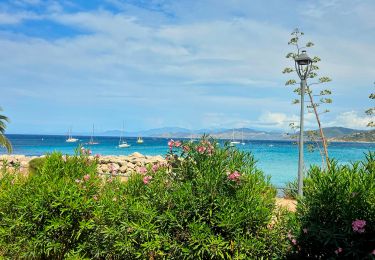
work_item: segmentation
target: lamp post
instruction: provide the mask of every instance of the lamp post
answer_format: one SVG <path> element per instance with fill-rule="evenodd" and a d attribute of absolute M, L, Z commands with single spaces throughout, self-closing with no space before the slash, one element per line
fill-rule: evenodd
<path fill-rule="evenodd" d="M 311 71 L 312 64 L 313 62 L 311 58 L 306 54 L 306 51 L 301 51 L 303 52 L 295 57 L 295 68 L 298 75 L 301 80 L 301 86 L 300 93 L 301 97 L 300 101 L 301 105 L 300 112 L 300 121 L 299 144 L 299 151 L 298 174 L 298 195 L 301 196 L 303 195 L 303 182 L 304 152 L 304 105 L 305 107 L 304 100 L 305 90 L 307 86 L 306 78 L 308 77 Z"/>

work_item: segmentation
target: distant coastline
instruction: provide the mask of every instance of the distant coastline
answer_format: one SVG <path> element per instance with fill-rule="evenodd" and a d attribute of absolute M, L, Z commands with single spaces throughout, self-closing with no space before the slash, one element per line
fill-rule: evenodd
<path fill-rule="evenodd" d="M 221 140 L 243 140 L 250 141 L 254 140 L 263 141 L 269 140 L 280 141 L 291 141 L 295 140 L 292 136 L 281 132 L 267 131 L 263 131 L 246 128 L 224 129 L 210 129 L 192 130 L 174 127 L 164 127 L 166 128 L 161 128 L 135 132 L 125 132 L 123 136 L 130 138 L 139 137 L 139 136 L 151 138 L 192 139 L 199 139 L 202 135 L 207 134 L 214 138 Z M 356 142 L 375 143 L 375 130 L 362 130 L 340 127 L 328 127 L 324 129 L 325 135 L 330 142 Z M 121 136 L 121 130 L 111 130 L 99 133 L 95 136 L 102 137 L 117 137 Z M 85 138 L 91 135 L 88 133 L 73 133 L 73 136 Z M 64 136 L 64 134 L 30 134 L 33 135 Z M 8 134 L 9 136 L 14 135 L 31 135 L 29 134 L 20 134 Z"/>

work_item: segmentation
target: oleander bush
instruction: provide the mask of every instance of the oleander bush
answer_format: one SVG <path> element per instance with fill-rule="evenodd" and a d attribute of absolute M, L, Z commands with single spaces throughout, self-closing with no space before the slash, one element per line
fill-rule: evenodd
<path fill-rule="evenodd" d="M 58 153 L 48 154 L 39 173 L 26 177 L 19 177 L 15 175 L 5 175 L 1 178 L 0 203 L 0 253 L 3 257 L 34 259 L 61 259 L 65 258 L 78 259 L 185 259 L 234 259 L 281 258 L 287 254 L 291 248 L 287 233 L 295 228 L 295 218 L 293 214 L 275 209 L 275 200 L 276 190 L 270 185 L 269 178 L 256 168 L 256 163 L 252 155 L 241 152 L 229 146 L 220 147 L 214 140 L 205 137 L 197 143 L 170 142 L 170 152 L 167 156 L 168 163 L 151 165 L 147 168 L 141 167 L 125 183 L 116 178 L 98 178 L 96 174 L 96 160 L 89 160 L 86 153 L 80 152 L 73 156 L 64 156 Z"/>
<path fill-rule="evenodd" d="M 323 259 L 334 258 L 357 259 L 375 259 L 375 153 L 370 152 L 364 161 L 352 163 L 351 165 L 339 165 L 336 161 L 332 161 L 331 169 L 327 171 L 323 171 L 318 167 L 313 167 L 309 169 L 307 180 L 304 184 L 304 198 L 299 198 L 297 210 L 298 219 L 302 228 L 296 238 L 296 248 L 299 252 L 300 258 L 316 258 Z"/>
<path fill-rule="evenodd" d="M 63 259 L 73 249 L 82 244 L 88 234 L 95 202 L 93 198 L 98 191 L 99 180 L 96 175 L 96 161 L 88 160 L 87 156 L 80 154 L 73 156 L 63 156 L 59 153 L 54 153 L 47 156 L 42 168 L 39 172 L 28 177 L 22 177 L 21 175 L 7 174 L 1 178 L 0 203 L 0 252 L 2 256 L 14 259 L 22 258 L 27 259 Z"/>
<path fill-rule="evenodd" d="M 148 169 L 141 174 L 133 175 L 126 184 L 112 181 L 105 188 L 98 202 L 100 206 L 96 208 L 95 229 L 87 245 L 96 245 L 86 249 L 89 255 L 98 258 L 109 256 L 130 259 L 136 258 L 147 259 L 228 259 L 271 258 L 285 255 L 290 246 L 289 242 L 285 240 L 289 228 L 281 223 L 288 223 L 286 213 L 275 216 L 275 196 L 276 192 L 262 172 L 256 169 L 254 158 L 250 155 L 229 147 L 221 148 L 212 140 L 204 139 L 197 143 L 189 143 L 171 142 L 171 152 L 168 156 L 169 166 L 167 170 L 164 166 Z M 176 147 L 183 151 L 175 154 Z"/>

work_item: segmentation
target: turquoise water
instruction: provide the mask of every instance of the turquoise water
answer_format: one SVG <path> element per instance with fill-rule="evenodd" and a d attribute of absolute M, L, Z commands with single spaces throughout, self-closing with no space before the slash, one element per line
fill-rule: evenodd
<path fill-rule="evenodd" d="M 252 152 L 258 161 L 258 167 L 263 170 L 266 174 L 271 176 L 271 182 L 277 186 L 283 186 L 288 181 L 294 179 L 297 174 L 298 152 L 298 147 L 289 141 L 267 141 L 254 140 L 247 141 L 245 145 L 237 145 L 238 149 Z M 14 154 L 35 155 L 40 155 L 54 151 L 59 151 L 65 154 L 72 154 L 79 143 L 65 143 L 66 136 L 19 135 L 7 135 L 13 144 Z M 144 138 L 144 144 L 136 144 L 137 138 L 125 138 L 131 147 L 124 149 L 117 148 L 119 137 L 95 137 L 99 144 L 90 147 L 93 154 L 110 155 L 128 155 L 135 152 L 139 152 L 145 155 L 165 155 L 168 151 L 168 139 L 160 138 Z M 375 150 L 375 143 L 331 143 L 329 147 L 330 157 L 337 159 L 341 163 L 349 163 L 353 161 L 364 159 L 366 152 Z M 318 152 L 311 153 L 307 151 L 305 153 L 305 165 L 316 164 L 321 165 L 321 158 Z M 83 144 L 89 141 L 90 137 L 79 137 L 79 142 Z M 0 154 L 5 152 L 5 150 L 0 150 Z"/>

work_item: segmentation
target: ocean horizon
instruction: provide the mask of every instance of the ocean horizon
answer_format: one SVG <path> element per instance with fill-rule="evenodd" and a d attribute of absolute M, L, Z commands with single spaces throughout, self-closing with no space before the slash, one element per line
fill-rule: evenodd
<path fill-rule="evenodd" d="M 125 137 L 126 141 L 131 145 L 129 148 L 118 148 L 119 137 L 107 136 L 95 136 L 95 140 L 100 144 L 94 145 L 85 144 L 90 141 L 90 136 L 76 136 L 79 140 L 75 143 L 66 143 L 66 135 L 32 135 L 10 134 L 6 136 L 12 141 L 13 149 L 13 154 L 20 154 L 28 156 L 38 156 L 56 151 L 66 154 L 74 154 L 76 148 L 81 145 L 92 150 L 92 154 L 109 155 L 129 155 L 135 152 L 138 152 L 144 155 L 159 155 L 164 156 L 168 151 L 168 142 L 171 138 L 143 137 L 144 144 L 137 144 L 137 137 Z M 240 150 L 252 153 L 257 161 L 257 167 L 271 177 L 271 182 L 278 187 L 285 186 L 285 183 L 292 180 L 297 176 L 298 148 L 294 141 L 284 140 L 245 140 L 245 145 L 239 144 L 235 146 Z M 341 164 L 345 164 L 364 159 L 367 152 L 371 150 L 375 150 L 375 143 L 332 142 L 329 146 L 329 153 L 330 157 L 336 160 Z M 305 164 L 307 168 L 311 165 L 321 165 L 321 158 L 318 150 L 310 153 L 305 145 Z M 223 145 L 227 140 L 218 140 L 219 143 Z M 1 149 L 0 154 L 6 154 L 5 150 Z"/>

